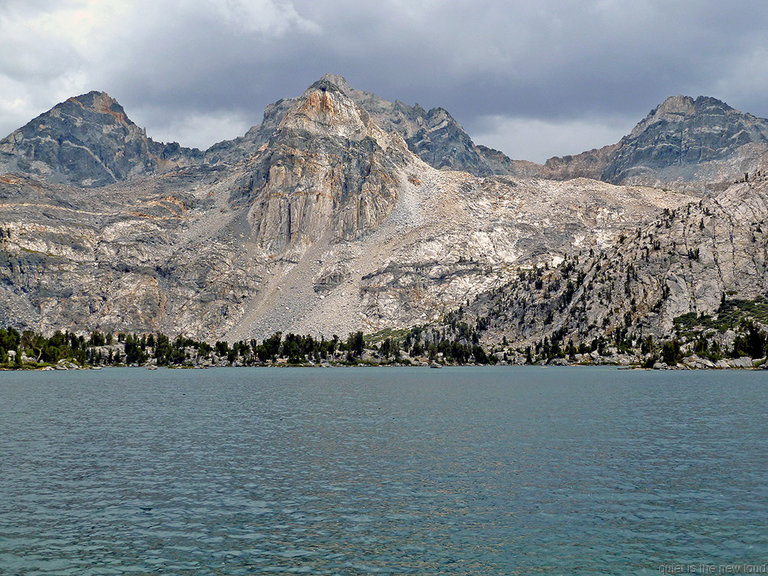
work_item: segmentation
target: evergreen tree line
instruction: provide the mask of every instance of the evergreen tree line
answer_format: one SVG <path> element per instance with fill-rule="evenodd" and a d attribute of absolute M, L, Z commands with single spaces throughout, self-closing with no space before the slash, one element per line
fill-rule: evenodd
<path fill-rule="evenodd" d="M 334 335 L 331 339 L 306 335 L 276 333 L 261 341 L 254 339 L 233 343 L 218 341 L 214 344 L 181 336 L 172 339 L 164 334 L 103 333 L 95 330 L 87 337 L 67 331 L 58 331 L 49 337 L 27 330 L 20 332 L 13 328 L 0 328 L 0 367 L 13 369 L 42 367 L 68 361 L 81 366 L 122 366 L 154 364 L 160 366 L 193 366 L 201 364 L 251 366 L 278 364 L 300 365 L 324 363 L 357 364 L 361 363 L 378 364 L 409 363 L 417 359 L 442 364 L 491 364 L 496 362 L 496 356 L 487 352 L 479 343 L 479 332 L 485 328 L 480 323 L 473 327 L 462 321 L 460 310 L 448 315 L 443 326 L 415 327 L 375 341 L 358 330 L 344 339 Z M 700 332 L 658 341 L 650 336 L 640 337 L 624 328 L 577 345 L 560 330 L 522 350 L 527 364 L 561 358 L 571 362 L 580 354 L 596 353 L 605 357 L 611 348 L 620 353 L 633 353 L 643 356 L 648 367 L 659 361 L 673 366 L 689 353 L 714 361 L 724 358 L 760 358 L 768 356 L 768 334 L 753 320 L 745 320 L 737 327 L 733 345 L 724 350 L 713 335 Z"/>
<path fill-rule="evenodd" d="M 363 362 L 375 364 L 387 364 L 410 361 L 402 355 L 404 351 L 417 356 L 427 356 L 430 361 L 463 364 L 470 362 L 488 363 L 489 357 L 478 343 L 471 344 L 448 338 L 443 334 L 429 334 L 416 329 L 406 337 L 404 344 L 400 338 L 389 337 L 376 344 L 369 342 L 361 331 L 350 333 L 345 340 L 335 335 L 330 339 L 290 333 L 284 335 L 278 332 L 261 341 L 254 339 L 235 342 L 218 341 L 213 344 L 181 336 L 172 339 L 165 334 L 103 333 L 95 330 L 87 337 L 67 331 L 57 331 L 50 338 L 31 331 L 18 332 L 15 328 L 0 328 L 0 366 L 7 368 L 35 368 L 67 361 L 82 366 L 124 366 L 151 364 L 161 366 L 227 365 L 248 366 L 268 365 L 278 363 L 297 365 L 324 363 L 357 364 Z"/>
<path fill-rule="evenodd" d="M 686 354 L 692 354 L 715 362 L 725 358 L 749 357 L 755 359 L 768 357 L 768 335 L 754 320 L 746 320 L 731 328 L 736 332 L 732 346 L 721 346 L 713 331 L 707 332 L 701 331 L 659 340 L 650 335 L 642 337 L 632 333 L 625 327 L 619 327 L 609 336 L 599 336 L 588 342 L 581 342 L 577 347 L 570 338 L 564 343 L 563 331 L 555 331 L 550 337 L 546 337 L 525 349 L 527 363 L 535 363 L 560 358 L 574 361 L 577 354 L 589 354 L 596 351 L 600 357 L 607 355 L 609 346 L 619 353 L 638 354 L 646 358 L 643 366 L 652 367 L 657 361 L 673 366 L 681 361 Z"/>
<path fill-rule="evenodd" d="M 445 325 L 439 328 L 416 327 L 408 330 L 403 338 L 402 346 L 411 357 L 426 357 L 429 361 L 444 364 L 492 364 L 496 362 L 495 356 L 488 354 L 479 342 L 478 331 L 465 322 L 459 321 L 462 312 L 447 314 Z"/>

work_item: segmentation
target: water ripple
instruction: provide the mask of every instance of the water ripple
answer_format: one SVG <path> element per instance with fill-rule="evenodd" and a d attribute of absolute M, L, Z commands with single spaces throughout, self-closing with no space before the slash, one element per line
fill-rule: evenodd
<path fill-rule="evenodd" d="M 196 574 L 658 574 L 660 564 L 763 564 L 768 544 L 768 433 L 763 424 L 768 402 L 764 374 L 741 372 L 695 373 L 638 373 L 599 369 L 386 369 L 154 371 L 119 369 L 88 373 L 3 373 L 0 381 L 0 575 Z"/>

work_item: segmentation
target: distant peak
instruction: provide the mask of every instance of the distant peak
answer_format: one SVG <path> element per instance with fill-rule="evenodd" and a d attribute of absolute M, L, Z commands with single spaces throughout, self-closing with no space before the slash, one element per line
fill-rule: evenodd
<path fill-rule="evenodd" d="M 667 114 L 674 114 L 689 113 L 693 111 L 695 107 L 695 103 L 692 97 L 681 95 L 667 97 L 655 110 L 651 112 L 650 116 L 659 116 Z"/>
<path fill-rule="evenodd" d="M 319 80 L 312 84 L 308 90 L 338 91 L 346 95 L 350 92 L 351 88 L 345 78 L 339 75 L 331 74 L 324 74 Z"/>
<path fill-rule="evenodd" d="M 651 126 L 660 122 L 677 123 L 685 121 L 707 109 L 715 108 L 724 113 L 732 110 L 727 104 L 715 98 L 700 96 L 695 99 L 689 96 L 675 95 L 667 98 L 647 115 L 647 117 L 635 126 L 630 135 L 632 137 L 636 137 Z"/>
<path fill-rule="evenodd" d="M 695 100 L 688 96 L 678 95 L 668 97 L 665 101 L 649 114 L 649 116 L 662 116 L 666 114 L 681 114 L 688 115 L 696 113 L 707 108 L 718 108 L 724 110 L 733 110 L 726 103 L 716 98 L 707 96 L 698 96 Z"/>
<path fill-rule="evenodd" d="M 99 91 L 92 91 L 85 94 L 70 98 L 65 102 L 70 102 L 78 105 L 84 110 L 99 114 L 110 115 L 119 123 L 125 125 L 133 125 L 132 121 L 127 118 L 124 108 L 113 98 L 105 92 Z"/>
<path fill-rule="evenodd" d="M 69 98 L 70 101 L 75 101 L 84 106 L 89 108 L 93 108 L 98 105 L 110 104 L 117 104 L 117 101 L 105 92 L 99 91 L 90 91 L 90 92 Z"/>

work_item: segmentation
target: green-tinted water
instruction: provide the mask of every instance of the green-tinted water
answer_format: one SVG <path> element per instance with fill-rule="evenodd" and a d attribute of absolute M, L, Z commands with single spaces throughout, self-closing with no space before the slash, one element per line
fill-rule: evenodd
<path fill-rule="evenodd" d="M 755 372 L 636 372 L 607 369 L 541 368 L 382 369 L 221 369 L 205 371 L 118 369 L 94 372 L 0 373 L 0 574 L 40 575 L 305 573 L 314 574 L 658 574 L 660 565 L 764 565 L 768 548 L 768 375 Z"/>

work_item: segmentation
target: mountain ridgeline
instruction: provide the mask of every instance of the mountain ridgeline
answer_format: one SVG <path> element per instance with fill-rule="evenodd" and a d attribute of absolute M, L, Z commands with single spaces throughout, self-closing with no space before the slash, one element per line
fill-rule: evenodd
<path fill-rule="evenodd" d="M 475 143 L 447 111 L 392 102 L 353 88 L 340 76 L 326 75 L 299 96 L 268 105 L 262 122 L 242 136 L 203 151 L 152 141 L 113 98 L 95 91 L 63 102 L 0 141 L 0 323 L 18 330 L 179 334 L 202 340 L 246 341 L 280 332 L 330 337 L 358 331 L 407 334 L 408 345 L 424 348 L 447 330 L 456 343 L 466 337 L 519 356 L 528 347 L 530 357 L 570 341 L 573 349 L 611 340 L 618 347 L 679 337 L 680 318 L 715 318 L 732 302 L 758 302 L 768 288 L 768 182 L 764 179 L 768 137 L 768 121 L 735 110 L 712 98 L 671 97 L 654 110 L 618 143 L 575 156 L 550 159 L 544 166 L 515 160 Z M 728 347 L 733 335 L 717 344 Z"/>
<path fill-rule="evenodd" d="M 177 144 L 160 144 L 147 137 L 145 131 L 134 124 L 126 115 L 122 106 L 105 93 L 91 92 L 63 102 L 0 141 L 0 164 L 3 172 L 17 172 L 43 178 L 49 181 L 87 187 L 97 187 L 136 177 L 160 173 L 200 161 L 203 156 L 200 151 L 181 147 Z"/>
<path fill-rule="evenodd" d="M 768 144 L 768 120 L 739 112 L 716 98 L 675 96 L 669 98 L 656 108 L 627 135 L 614 145 L 576 155 L 548 160 L 541 174 L 556 178 L 581 176 L 618 184 L 642 184 L 705 192 L 723 190 L 746 173 L 754 173 L 764 168 Z"/>

